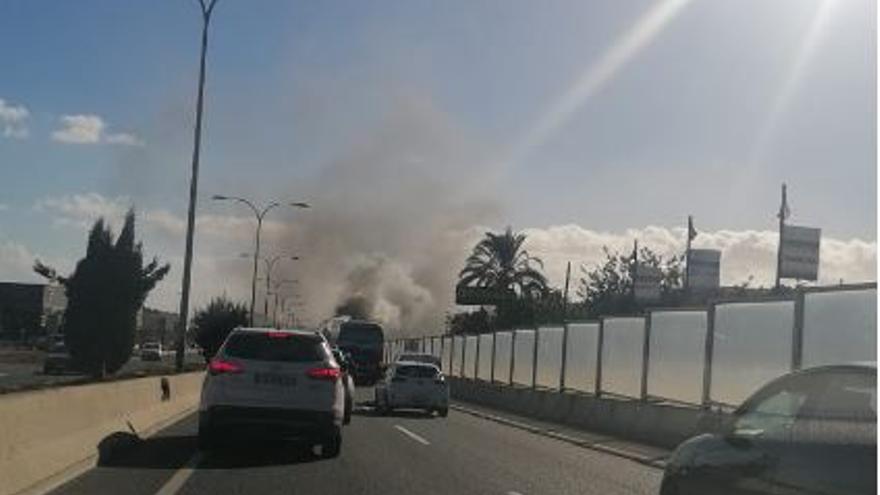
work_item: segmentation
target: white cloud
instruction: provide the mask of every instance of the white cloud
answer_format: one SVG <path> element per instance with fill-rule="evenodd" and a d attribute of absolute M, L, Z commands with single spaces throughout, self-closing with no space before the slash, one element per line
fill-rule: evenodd
<path fill-rule="evenodd" d="M 100 116 L 92 114 L 79 114 L 75 115 L 62 115 L 59 119 L 62 127 L 52 133 L 52 139 L 59 142 L 71 144 L 94 144 L 103 143 L 136 146 L 145 144 L 139 138 L 129 133 L 106 133 L 107 124 Z"/>
<path fill-rule="evenodd" d="M 9 205 L 1 203 L 0 204 L 0 212 L 7 211 L 10 209 Z"/>
<path fill-rule="evenodd" d="M 132 146 L 143 146 L 145 143 L 134 135 L 129 133 L 115 133 L 113 134 L 107 134 L 105 138 L 105 142 L 112 144 L 116 144 Z"/>
<path fill-rule="evenodd" d="M 572 278 L 577 279 L 580 275 L 579 264 L 589 269 L 603 261 L 603 245 L 621 253 L 631 253 L 634 239 L 638 239 L 640 247 L 644 246 L 665 255 L 679 254 L 685 250 L 685 232 L 683 228 L 669 228 L 650 226 L 639 229 L 629 229 L 622 233 L 598 232 L 575 225 L 562 225 L 539 229 L 527 229 L 526 250 L 544 260 L 546 272 L 554 285 L 562 286 L 566 261 L 572 261 Z M 743 282 L 753 276 L 753 285 L 772 285 L 775 275 L 777 232 L 747 230 L 743 231 L 721 230 L 714 232 L 700 232 L 692 247 L 718 249 L 722 250 L 721 267 L 721 282 L 726 285 Z M 819 283 L 835 284 L 842 280 L 846 282 L 876 281 L 877 243 L 858 239 L 842 240 L 823 236 L 820 249 Z"/>
<path fill-rule="evenodd" d="M 26 126 L 26 122 L 30 115 L 29 111 L 24 106 L 8 104 L 4 99 L 0 98 L 0 129 L 2 129 L 2 135 L 7 138 L 20 139 L 28 138 L 29 132 Z"/>
<path fill-rule="evenodd" d="M 107 198 L 100 194 L 92 192 L 88 193 L 45 198 L 35 204 L 35 210 L 49 212 L 56 215 L 54 222 L 59 225 L 71 225 L 88 229 L 94 221 L 101 217 L 105 218 L 111 225 L 119 225 L 131 203 L 129 199 L 125 197 Z"/>

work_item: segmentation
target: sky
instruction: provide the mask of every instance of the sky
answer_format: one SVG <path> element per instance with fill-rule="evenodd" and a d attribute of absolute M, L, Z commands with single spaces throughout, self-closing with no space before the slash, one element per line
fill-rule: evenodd
<path fill-rule="evenodd" d="M 551 279 L 557 281 L 565 260 L 595 264 L 603 243 L 623 250 L 637 236 L 670 253 L 682 248 L 686 215 L 694 214 L 702 246 L 728 249 L 722 270 L 724 282 L 771 279 L 780 183 L 787 182 L 792 223 L 823 228 L 822 277 L 824 282 L 876 279 L 876 3 L 870 0 L 680 0 L 638 1 L 354 1 L 219 0 L 211 23 L 194 286 L 197 305 L 220 292 L 247 298 L 249 263 L 239 256 L 252 250 L 253 223 L 243 207 L 210 201 L 211 194 L 240 195 L 264 204 L 277 199 L 309 201 L 315 212 L 379 208 L 372 222 L 406 214 L 420 195 L 398 189 L 424 187 L 437 209 L 411 212 L 431 217 L 434 228 L 453 210 L 462 254 L 481 231 L 510 225 L 531 232 L 533 250 L 549 260 Z M 37 256 L 69 272 L 84 251 L 85 229 L 99 215 L 117 221 L 128 206 L 136 206 L 146 253 L 172 262 L 172 271 L 147 303 L 174 310 L 178 296 L 192 143 L 200 25 L 197 0 L 155 0 L 151 2 L 6 0 L 0 4 L 0 244 L 0 280 L 38 281 L 29 268 Z M 315 241 L 289 237 L 314 212 L 280 208 L 267 216 L 267 251 L 279 252 L 316 247 Z M 419 247 L 394 234 L 394 248 L 368 239 L 360 253 L 398 259 L 402 270 L 419 272 Z M 388 147 L 359 164 L 356 152 L 379 141 Z M 339 178 L 362 172 L 368 194 L 350 194 L 359 185 Z M 393 234 L 419 225 L 395 220 Z M 397 186 L 398 171 L 413 180 Z M 303 270 L 323 270 L 317 261 Z M 317 228 L 310 235 L 333 235 Z"/>

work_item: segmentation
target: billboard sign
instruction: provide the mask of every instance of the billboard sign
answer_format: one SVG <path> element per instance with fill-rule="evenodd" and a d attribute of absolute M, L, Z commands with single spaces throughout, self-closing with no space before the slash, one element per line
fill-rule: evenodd
<path fill-rule="evenodd" d="M 459 305 L 496 305 L 515 300 L 516 296 L 513 290 L 507 289 L 499 289 L 488 287 L 456 286 L 456 297 L 455 302 Z"/>
<path fill-rule="evenodd" d="M 656 267 L 643 264 L 639 264 L 636 268 L 636 274 L 634 282 L 634 296 L 637 302 L 655 302 L 660 300 L 660 287 L 663 276 L 662 271 Z"/>
<path fill-rule="evenodd" d="M 703 290 L 713 290 L 719 288 L 720 284 L 720 262 L 721 254 L 720 250 L 708 249 L 691 249 L 688 257 L 687 274 L 688 286 L 690 289 Z"/>
<path fill-rule="evenodd" d="M 784 225 L 781 236 L 780 259 L 779 274 L 780 278 L 786 278 L 815 281 L 818 277 L 819 253 L 821 230 L 817 228 Z"/>

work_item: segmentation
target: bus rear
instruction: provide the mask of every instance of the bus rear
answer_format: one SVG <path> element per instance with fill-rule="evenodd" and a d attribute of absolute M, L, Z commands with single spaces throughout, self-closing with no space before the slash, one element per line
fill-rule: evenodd
<path fill-rule="evenodd" d="M 352 364 L 352 370 L 355 381 L 360 384 L 372 384 L 381 378 L 384 341 L 384 333 L 382 327 L 377 323 L 362 321 L 346 321 L 341 324 L 336 339 L 336 345 L 351 356 Z"/>

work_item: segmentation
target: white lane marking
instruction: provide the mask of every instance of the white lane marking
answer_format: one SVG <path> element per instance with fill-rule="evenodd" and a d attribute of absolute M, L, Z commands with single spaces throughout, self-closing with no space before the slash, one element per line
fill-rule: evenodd
<path fill-rule="evenodd" d="M 197 453 L 192 456 L 186 464 L 177 471 L 173 475 L 156 493 L 156 495 L 175 495 L 192 475 L 201 460 L 201 453 Z"/>
<path fill-rule="evenodd" d="M 521 493 L 514 491 L 509 491 L 505 494 L 508 495 L 522 495 Z"/>
<path fill-rule="evenodd" d="M 427 440 L 415 433 L 399 425 L 394 425 L 395 428 L 409 437 L 418 442 L 424 445 L 431 445 Z"/>

